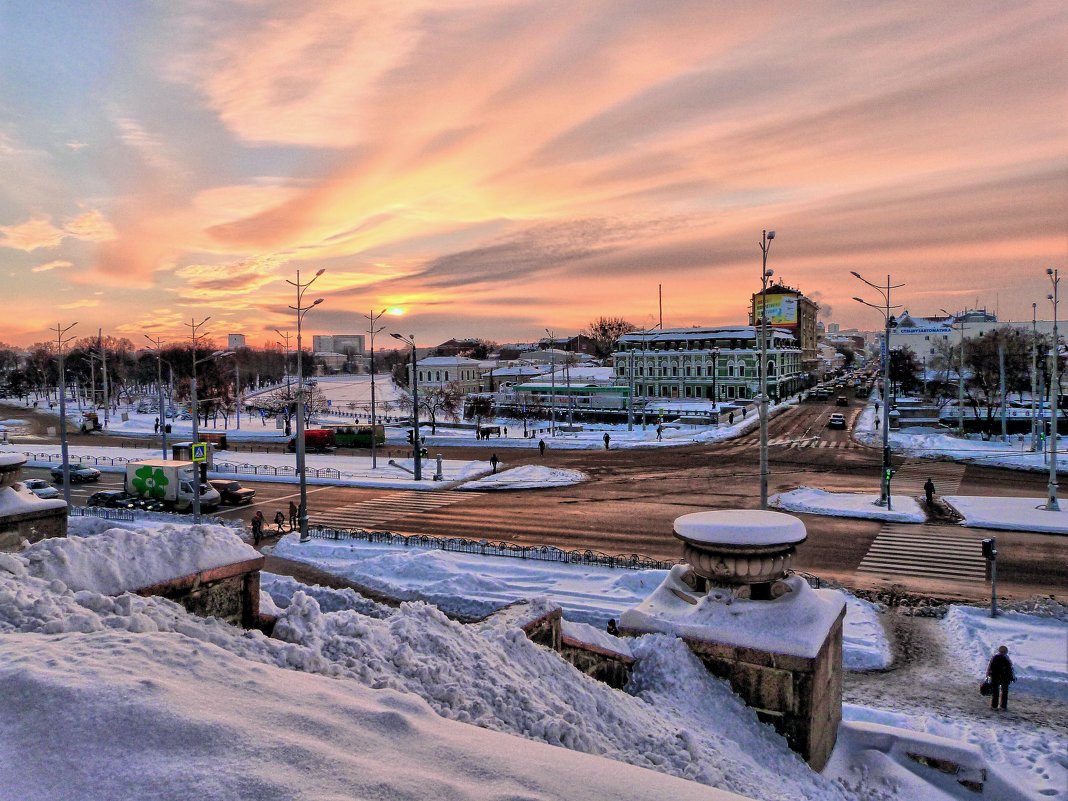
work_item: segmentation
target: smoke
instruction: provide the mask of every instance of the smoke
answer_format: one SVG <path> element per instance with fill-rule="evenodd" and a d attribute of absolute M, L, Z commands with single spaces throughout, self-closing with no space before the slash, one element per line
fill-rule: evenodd
<path fill-rule="evenodd" d="M 831 305 L 823 300 L 822 292 L 816 291 L 808 295 L 809 298 L 819 305 L 818 317 L 828 319 L 832 316 L 833 311 Z"/>

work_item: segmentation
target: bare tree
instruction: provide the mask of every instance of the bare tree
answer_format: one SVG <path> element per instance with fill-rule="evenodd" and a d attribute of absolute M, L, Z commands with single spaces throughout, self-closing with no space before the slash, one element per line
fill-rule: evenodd
<path fill-rule="evenodd" d="M 456 420 L 461 407 L 464 391 L 454 382 L 447 385 L 419 387 L 419 411 L 420 417 L 429 421 L 431 425 L 431 433 L 436 435 L 436 427 L 439 417 L 445 417 Z M 412 396 L 406 393 L 398 401 L 401 407 L 411 414 L 413 410 Z"/>
<path fill-rule="evenodd" d="M 635 325 L 620 317 L 608 317 L 602 316 L 588 323 L 582 330 L 581 334 L 591 340 L 595 348 L 598 357 L 603 358 L 611 354 L 617 339 L 624 334 L 637 330 Z"/>

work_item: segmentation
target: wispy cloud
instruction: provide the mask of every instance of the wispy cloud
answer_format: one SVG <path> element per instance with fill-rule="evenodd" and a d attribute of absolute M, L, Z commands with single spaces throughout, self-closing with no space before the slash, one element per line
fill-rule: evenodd
<path fill-rule="evenodd" d="M 52 261 L 35 266 L 31 268 L 31 272 L 37 273 L 50 271 L 55 269 L 68 268 L 73 266 L 73 262 L 61 259 Z"/>

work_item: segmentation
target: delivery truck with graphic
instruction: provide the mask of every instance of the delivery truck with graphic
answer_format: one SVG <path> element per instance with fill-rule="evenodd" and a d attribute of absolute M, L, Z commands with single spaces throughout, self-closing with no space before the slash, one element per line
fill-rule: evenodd
<path fill-rule="evenodd" d="M 169 510 L 184 512 L 192 510 L 194 497 L 194 479 L 199 479 L 199 471 L 195 462 L 187 461 L 155 459 L 129 462 L 126 468 L 125 489 L 127 493 L 142 498 L 155 500 L 163 504 Z M 200 484 L 201 511 L 211 511 L 218 508 L 221 500 L 219 492 L 206 482 Z"/>

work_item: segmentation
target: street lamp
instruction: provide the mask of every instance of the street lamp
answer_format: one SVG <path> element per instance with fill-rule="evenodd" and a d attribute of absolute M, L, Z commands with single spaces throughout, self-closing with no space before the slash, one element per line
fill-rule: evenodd
<path fill-rule="evenodd" d="M 550 405 L 551 418 L 550 431 L 550 436 L 555 437 L 555 354 L 554 343 L 555 339 L 552 331 L 547 328 L 545 330 L 549 339 L 549 343 L 551 366 L 551 382 Z"/>
<path fill-rule="evenodd" d="M 285 281 L 296 289 L 296 305 L 288 307 L 296 311 L 297 327 L 296 343 L 297 347 L 297 411 L 296 448 L 296 468 L 298 475 L 300 491 L 299 520 L 300 542 L 310 542 L 308 530 L 306 469 L 305 464 L 305 445 L 304 426 L 305 408 L 302 363 L 302 343 L 301 334 L 303 317 L 313 308 L 323 302 L 323 298 L 316 298 L 310 306 L 303 306 L 303 294 L 326 270 L 321 267 L 309 282 L 301 283 L 299 269 L 295 281 Z"/>
<path fill-rule="evenodd" d="M 714 409 L 718 415 L 719 410 L 718 406 L 719 402 L 717 380 L 718 382 L 718 357 L 721 350 L 717 347 L 712 347 L 711 352 L 713 359 L 713 395 Z"/>
<path fill-rule="evenodd" d="M 372 313 L 364 317 L 369 320 L 370 354 L 371 390 L 371 451 L 372 469 L 376 469 L 377 465 L 376 440 L 376 398 L 374 354 L 374 342 L 375 334 L 384 330 L 386 326 L 376 327 L 376 322 L 388 311 L 384 309 L 377 313 Z"/>
<path fill-rule="evenodd" d="M 421 481 L 421 444 L 419 430 L 418 385 L 416 344 L 413 334 L 406 338 L 400 334 L 390 332 L 392 337 L 410 346 L 412 350 L 412 390 L 413 412 L 413 441 L 414 463 L 414 480 Z"/>
<path fill-rule="evenodd" d="M 210 318 L 209 316 L 197 323 L 193 317 L 190 323 L 186 324 L 191 329 L 192 345 L 192 371 L 190 385 L 191 403 L 192 441 L 194 445 L 198 442 L 198 417 L 197 380 L 196 368 L 199 364 L 222 355 L 223 351 L 217 351 L 201 359 L 197 359 L 198 340 L 204 335 L 198 332 Z M 193 486 L 193 508 L 194 522 L 199 524 L 201 516 L 200 493 L 200 478 L 198 466 L 194 463 L 192 482 Z"/>
<path fill-rule="evenodd" d="M 762 236 L 762 240 L 759 244 L 762 252 L 762 257 L 760 329 L 761 333 L 759 370 L 760 392 L 758 409 L 760 433 L 760 509 L 766 510 L 768 499 L 768 410 L 766 353 L 767 349 L 767 325 L 766 292 L 768 280 L 774 273 L 767 268 L 767 259 L 771 241 L 775 238 L 775 231 L 764 230 Z"/>
<path fill-rule="evenodd" d="M 69 506 L 71 502 L 70 491 L 70 471 L 67 436 L 67 423 L 65 397 L 66 396 L 64 351 L 65 345 L 74 337 L 65 337 L 65 334 L 78 323 L 74 322 L 65 327 L 58 323 L 54 329 L 56 336 L 58 360 L 59 386 L 59 404 L 62 472 L 63 494 L 65 502 Z"/>
<path fill-rule="evenodd" d="M 1038 433 L 1037 398 L 1038 392 L 1037 383 L 1038 377 L 1037 354 L 1037 303 L 1032 303 L 1033 311 L 1033 318 L 1031 352 L 1032 359 L 1031 370 L 1031 448 L 1032 452 L 1037 451 L 1038 443 Z"/>
<path fill-rule="evenodd" d="M 881 490 L 880 498 L 877 504 L 891 510 L 890 486 L 891 470 L 891 456 L 889 442 L 890 346 L 891 331 L 897 324 L 890 310 L 900 308 L 900 305 L 890 305 L 891 289 L 899 288 L 905 284 L 891 285 L 888 274 L 886 288 L 871 283 L 855 271 L 851 271 L 852 275 L 877 291 L 883 296 L 884 304 L 880 306 L 869 303 L 858 297 L 853 297 L 855 301 L 874 309 L 884 316 L 883 371 L 883 418 L 882 422 L 883 434 L 883 456 Z"/>
<path fill-rule="evenodd" d="M 1059 352 L 1058 309 L 1059 271 L 1048 267 L 1046 273 L 1050 278 L 1054 292 L 1046 297 L 1053 303 L 1053 340 L 1051 353 L 1050 396 L 1050 429 L 1051 433 L 1050 444 L 1050 469 L 1048 485 L 1048 497 L 1045 509 L 1049 511 L 1060 511 L 1057 496 L 1057 447 L 1059 415 L 1059 385 L 1058 368 Z"/>
<path fill-rule="evenodd" d="M 957 411 L 958 425 L 958 434 L 963 437 L 964 433 L 964 353 L 965 331 L 965 320 L 962 315 L 959 320 L 960 326 L 960 348 L 958 368 L 958 407 Z M 943 308 L 939 310 L 944 314 L 954 319 L 954 325 L 957 321 L 957 315 L 951 314 Z"/>
<path fill-rule="evenodd" d="M 163 460 L 168 458 L 167 450 L 165 405 L 162 381 L 162 340 L 158 337 L 154 340 L 145 333 L 145 338 L 155 346 L 152 349 L 155 353 L 157 357 L 157 385 L 159 409 L 159 416 L 162 456 Z"/>
<path fill-rule="evenodd" d="M 289 370 L 290 348 L 290 342 L 291 334 L 287 331 L 283 332 L 278 329 L 275 329 L 280 342 L 284 343 L 285 349 L 284 373 L 284 377 L 288 390 L 289 382 Z"/>

